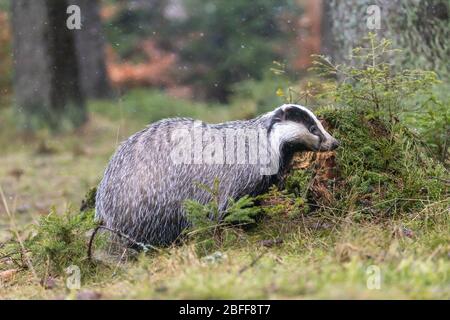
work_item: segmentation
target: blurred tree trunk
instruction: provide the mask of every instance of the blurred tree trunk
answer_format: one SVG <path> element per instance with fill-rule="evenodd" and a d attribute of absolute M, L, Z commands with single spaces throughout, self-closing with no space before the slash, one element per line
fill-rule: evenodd
<path fill-rule="evenodd" d="M 370 31 L 383 35 L 386 30 L 386 15 L 389 15 L 389 10 L 386 10 L 387 5 L 384 5 L 385 0 L 325 0 L 323 5 L 324 17 L 322 33 L 323 40 L 322 43 L 322 49 L 323 53 L 329 55 L 337 63 L 347 62 L 353 48 L 360 46 L 364 42 L 363 39 Z M 367 8 L 371 5 L 379 5 L 381 8 L 381 29 L 377 30 L 370 30 L 367 26 Z M 394 0 L 392 2 L 399 1 Z"/>
<path fill-rule="evenodd" d="M 106 68 L 105 61 L 105 39 L 103 34 L 100 13 L 100 4 L 98 0 L 74 0 L 69 3 L 77 5 L 81 8 L 81 18 L 82 26 L 81 30 L 74 30 L 80 71 L 80 78 L 83 92 L 87 98 L 107 98 L 111 96 L 112 92 L 111 87 Z"/>
<path fill-rule="evenodd" d="M 334 56 L 334 48 L 335 42 L 333 38 L 333 31 L 332 33 L 333 24 L 332 19 L 333 19 L 331 10 L 330 1 L 328 0 L 322 0 L 321 29 L 321 53 L 325 55 L 330 57 Z"/>
<path fill-rule="evenodd" d="M 323 9 L 322 11 L 323 1 L 321 0 L 315 0 L 313 1 L 299 2 L 304 8 L 304 12 L 298 24 L 300 32 L 299 33 L 299 54 L 294 65 L 296 69 L 306 69 L 311 65 L 312 59 L 311 55 L 319 52 L 321 48 L 321 22 L 325 20 L 322 17 Z"/>
<path fill-rule="evenodd" d="M 447 61 L 450 51 L 449 5 L 447 0 L 437 0 L 433 1 L 423 0 L 324 0 L 322 30 L 322 52 L 330 56 L 337 63 L 347 62 L 352 49 L 359 46 L 363 43 L 363 37 L 369 32 L 377 33 L 380 37 L 384 37 L 393 41 L 393 47 L 402 49 L 403 53 L 396 62 L 399 67 L 417 67 L 436 71 L 441 74 L 449 75 L 449 65 Z M 369 29 L 367 23 L 368 16 L 367 9 L 371 5 L 378 5 L 381 11 L 380 20 L 380 29 Z"/>
<path fill-rule="evenodd" d="M 66 28 L 67 10 L 68 4 L 62 0 L 13 0 L 12 7 L 13 45 L 15 74 L 14 79 L 14 85 L 16 101 L 20 117 L 26 130 L 34 130 L 45 125 L 54 130 L 69 127 L 76 127 L 84 123 L 87 118 L 83 95 L 80 86 L 78 64 L 75 45 L 74 32 Z"/>

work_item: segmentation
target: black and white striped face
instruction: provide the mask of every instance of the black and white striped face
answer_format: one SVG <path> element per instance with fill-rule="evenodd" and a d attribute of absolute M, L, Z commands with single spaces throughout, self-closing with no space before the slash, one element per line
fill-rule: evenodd
<path fill-rule="evenodd" d="M 291 104 L 285 104 L 271 112 L 269 120 L 269 129 L 268 129 L 273 146 L 288 146 L 292 148 L 296 151 L 328 151 L 336 149 L 339 145 L 339 142 L 326 131 L 321 123 L 313 113 L 303 106 Z"/>

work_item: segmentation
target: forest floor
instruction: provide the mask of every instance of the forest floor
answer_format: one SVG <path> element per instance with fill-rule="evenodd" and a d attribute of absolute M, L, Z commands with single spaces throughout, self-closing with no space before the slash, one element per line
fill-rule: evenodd
<path fill-rule="evenodd" d="M 0 259 L 0 298 L 7 299 L 27 298 L 36 299 L 176 299 L 183 298 L 200 299 L 265 298 L 308 299 L 312 298 L 377 299 L 450 299 L 450 222 L 447 199 L 442 203 L 434 203 L 406 217 L 391 216 L 383 219 L 363 220 L 353 219 L 355 211 L 344 211 L 339 216 L 322 213 L 318 215 L 301 214 L 297 219 L 271 219 L 242 234 L 235 246 L 225 248 L 206 258 L 198 258 L 193 242 L 166 248 L 125 261 L 118 261 L 94 274 L 85 276 L 81 268 L 81 289 L 68 289 L 67 283 L 70 274 L 53 277 L 36 277 L 31 270 L 22 270 L 7 259 Z M 190 103 L 174 101 L 158 93 L 150 94 L 138 92 L 123 99 L 117 104 L 98 102 L 90 105 L 90 122 L 75 134 L 54 136 L 42 131 L 36 137 L 17 136 L 8 121 L 11 117 L 11 109 L 0 109 L 0 186 L 5 196 L 0 206 L 0 244 L 13 237 L 16 230 L 23 235 L 54 207 L 56 212 L 61 213 L 71 207 L 77 211 L 87 190 L 99 182 L 109 158 L 121 140 L 151 122 L 163 117 L 179 115 L 196 117 L 209 121 L 218 121 L 245 116 L 245 110 L 195 105 L 185 108 Z"/>

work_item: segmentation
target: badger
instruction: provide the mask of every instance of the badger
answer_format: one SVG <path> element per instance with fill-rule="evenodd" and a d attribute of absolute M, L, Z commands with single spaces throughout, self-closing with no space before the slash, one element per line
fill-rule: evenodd
<path fill-rule="evenodd" d="M 121 233 L 137 242 L 155 246 L 164 246 L 173 243 L 189 225 L 184 206 L 186 199 L 195 200 L 202 204 L 206 204 L 213 200 L 213 194 L 202 186 L 212 186 L 215 180 L 219 182 L 218 199 L 220 212 L 225 212 L 231 199 L 236 200 L 246 195 L 255 196 L 265 192 L 273 185 L 280 183 L 285 172 L 295 152 L 308 151 L 326 151 L 335 149 L 339 144 L 324 128 L 315 115 L 307 107 L 291 104 L 285 104 L 270 112 L 249 120 L 232 121 L 216 124 L 210 124 L 189 118 L 173 118 L 161 120 L 150 125 L 130 137 L 121 144 L 109 162 L 97 190 L 95 217 L 106 227 Z"/>

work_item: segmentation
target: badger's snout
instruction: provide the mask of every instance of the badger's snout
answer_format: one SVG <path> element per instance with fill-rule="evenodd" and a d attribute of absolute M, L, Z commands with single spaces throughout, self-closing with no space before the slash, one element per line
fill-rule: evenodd
<path fill-rule="evenodd" d="M 338 140 L 334 139 L 334 141 L 332 143 L 331 150 L 335 150 L 336 149 L 340 146 L 340 142 Z"/>
<path fill-rule="evenodd" d="M 336 149 L 340 146 L 340 142 L 336 139 L 332 137 L 331 137 L 325 141 L 325 142 L 321 144 L 319 150 L 322 151 L 331 151 Z"/>

